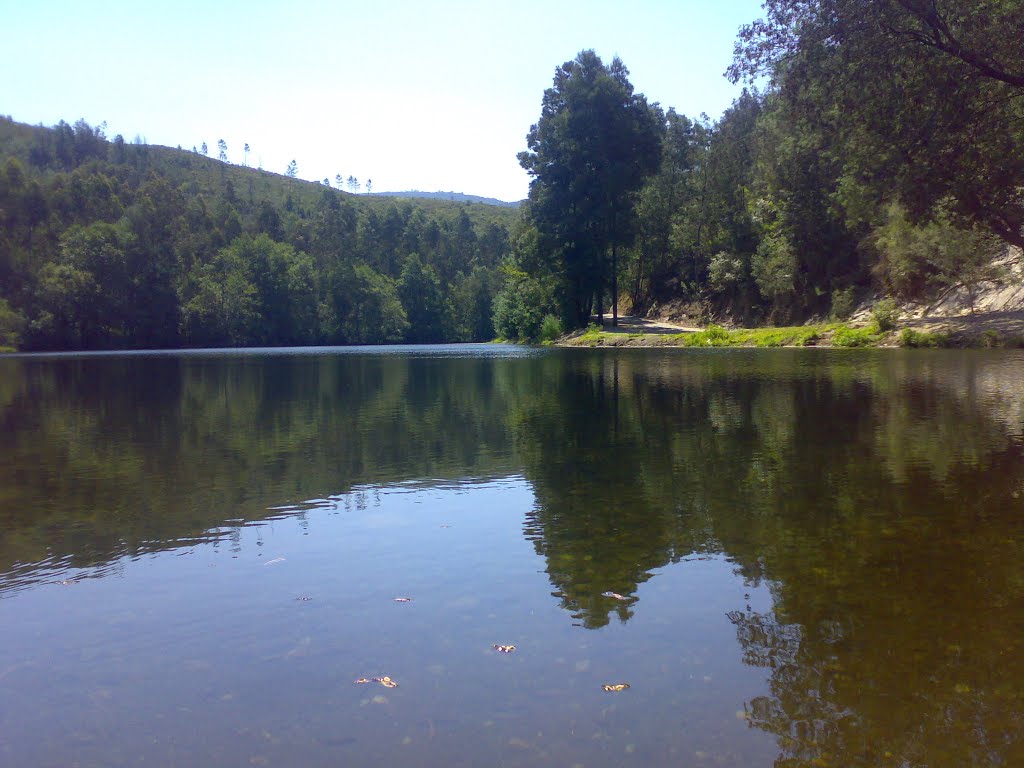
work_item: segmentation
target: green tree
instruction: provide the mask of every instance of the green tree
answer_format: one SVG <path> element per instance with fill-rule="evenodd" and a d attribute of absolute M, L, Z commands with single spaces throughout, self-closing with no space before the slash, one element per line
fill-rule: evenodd
<path fill-rule="evenodd" d="M 401 341 L 409 330 L 410 326 L 393 280 L 376 272 L 366 264 L 359 263 L 350 269 L 346 289 L 349 311 L 343 322 L 343 336 L 349 344 L 375 344 Z"/>
<path fill-rule="evenodd" d="M 468 274 L 460 276 L 450 287 L 452 309 L 453 331 L 451 341 L 491 341 L 495 335 L 493 320 L 493 307 L 498 281 L 498 276 L 495 269 L 478 265 Z"/>
<path fill-rule="evenodd" d="M 409 322 L 409 328 L 406 334 L 407 341 L 414 343 L 442 342 L 448 340 L 448 327 L 447 306 L 441 282 L 431 265 L 424 265 L 418 254 L 410 254 L 405 261 L 397 287 L 399 296 Z"/>
<path fill-rule="evenodd" d="M 29 333 L 32 346 L 51 348 L 107 348 L 124 344 L 126 322 L 130 313 L 132 288 L 126 253 L 129 237 L 121 227 L 97 221 L 87 227 L 72 227 L 61 238 L 59 260 L 44 265 L 39 274 L 35 292 L 35 308 L 30 321 Z"/>
<path fill-rule="evenodd" d="M 607 67 L 593 50 L 586 50 L 556 69 L 553 86 L 545 91 L 540 118 L 527 135 L 528 150 L 519 154 L 520 163 L 533 177 L 527 211 L 541 236 L 540 248 L 546 259 L 558 263 L 555 271 L 563 283 L 563 312 L 574 327 L 587 322 L 592 306 L 600 315 L 606 290 L 611 281 L 613 315 L 617 318 L 618 254 L 635 236 L 635 196 L 646 178 L 656 170 L 660 157 L 661 118 L 658 110 L 649 106 L 643 94 L 635 94 L 625 66 L 617 57 Z"/>
<path fill-rule="evenodd" d="M 298 172 L 297 161 L 293 158 L 289 163 L 286 169 L 285 174 L 288 178 L 296 178 Z"/>
<path fill-rule="evenodd" d="M 766 17 L 742 29 L 731 77 L 767 74 L 793 114 L 824 133 L 828 144 L 839 148 L 842 189 L 871 191 L 877 206 L 896 196 L 914 222 L 937 216 L 938 205 L 965 228 L 979 222 L 1009 242 L 1024 247 L 1024 201 L 1019 192 L 1024 170 L 1024 59 L 1021 55 L 1022 11 L 1019 0 L 985 0 L 968 4 L 952 0 L 768 0 L 765 4 Z"/>
<path fill-rule="evenodd" d="M 210 264 L 198 267 L 191 279 L 191 296 L 184 306 L 182 320 L 185 338 L 192 346 L 243 346 L 256 343 L 259 299 L 257 289 L 248 278 L 246 266 L 235 249 L 223 249 Z"/>
<path fill-rule="evenodd" d="M 511 262 L 501 268 L 505 283 L 493 300 L 493 327 L 501 338 L 512 340 L 535 341 L 539 338 L 544 317 L 548 314 L 555 303 L 549 287 L 545 282 L 518 268 Z"/>
<path fill-rule="evenodd" d="M 635 310 L 644 304 L 650 295 L 653 285 L 663 285 L 674 267 L 672 234 L 675 215 L 682 206 L 688 178 L 694 163 L 692 142 L 693 126 L 687 118 L 670 110 L 666 115 L 666 130 L 662 140 L 662 156 L 658 173 L 651 177 L 639 197 L 637 206 L 638 224 L 637 244 L 633 254 L 631 303 Z"/>
<path fill-rule="evenodd" d="M 227 154 L 227 142 L 223 139 L 219 139 L 217 143 L 218 145 L 218 159 L 226 163 L 228 159 Z"/>

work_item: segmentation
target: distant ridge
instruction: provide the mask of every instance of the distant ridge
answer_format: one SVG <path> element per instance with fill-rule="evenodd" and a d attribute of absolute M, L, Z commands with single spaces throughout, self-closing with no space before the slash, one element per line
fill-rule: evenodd
<path fill-rule="evenodd" d="M 458 202 L 472 202 L 503 207 L 518 208 L 521 201 L 511 202 L 503 201 L 498 199 L 466 194 L 459 192 L 446 192 L 442 191 L 430 192 L 415 190 L 392 192 L 373 192 L 370 196 L 380 196 L 404 198 L 430 198 Z"/>

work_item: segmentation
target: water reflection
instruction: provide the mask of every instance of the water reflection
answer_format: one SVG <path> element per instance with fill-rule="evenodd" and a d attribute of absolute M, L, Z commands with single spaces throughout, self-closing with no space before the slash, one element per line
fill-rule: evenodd
<path fill-rule="evenodd" d="M 512 467 L 501 395 L 493 381 L 492 359 L 380 356 L 158 356 L 6 359 L 0 366 L 0 521 L 6 534 L 0 540 L 0 574 L 55 560 L 76 567 L 98 566 L 123 555 L 174 547 L 205 540 L 228 521 L 256 522 L 278 514 L 269 508 L 349 490 L 354 485 L 418 478 L 506 475 Z"/>
<path fill-rule="evenodd" d="M 668 359 L 659 367 L 638 356 L 593 356 L 559 372 L 545 400 L 523 422 L 516 441 L 540 502 L 527 527 L 565 601 L 589 627 L 603 626 L 612 614 L 625 622 L 639 607 L 601 598 L 606 587 L 630 596 L 653 570 L 692 553 L 723 550 L 750 584 L 767 583 L 773 593 L 772 611 L 730 610 L 745 663 L 768 671 L 771 694 L 750 699 L 745 708 L 750 724 L 778 736 L 781 765 L 1024 765 L 1024 603 L 1024 452 L 1019 361 L 971 357 L 816 359 L 724 357 Z"/>
<path fill-rule="evenodd" d="M 263 547 L 263 529 L 282 518 L 312 538 L 329 536 L 324 516 L 339 515 L 366 524 L 332 547 L 425 586 L 441 572 L 453 598 L 417 626 L 422 642 L 454 653 L 463 637 L 541 646 L 565 628 L 575 639 L 545 667 L 533 659 L 520 684 L 546 690 L 551 702 L 517 699 L 515 718 L 564 706 L 563 695 L 579 695 L 566 673 L 585 674 L 596 644 L 610 643 L 605 658 L 647 660 L 666 686 L 637 709 L 629 728 L 666 743 L 653 762 L 681 759 L 690 732 L 673 733 L 661 719 L 666 709 L 694 715 L 702 696 L 685 686 L 708 657 L 739 659 L 766 679 L 762 690 L 742 684 L 723 693 L 756 732 L 774 737 L 778 766 L 1024 765 L 1024 604 L 1024 357 L 1010 353 L 671 352 L 577 350 L 533 356 L 446 357 L 383 355 L 171 356 L 0 360 L 0 596 L 76 574 L 125 577 L 126 562 L 144 553 Z M 553 607 L 552 623 L 490 639 L 482 630 L 500 614 L 472 590 L 482 568 L 492 569 L 504 603 L 531 612 Z M 503 504 L 539 562 L 540 576 L 507 541 L 488 563 L 474 548 L 489 534 L 487 512 Z M 460 497 L 485 500 L 470 535 L 442 540 L 449 550 L 423 551 L 447 522 L 436 516 Z M 672 593 L 681 579 L 725 562 L 735 571 L 733 591 Z M 400 538 L 393 531 L 410 520 L 393 512 L 400 491 L 409 491 L 402 516 L 423 500 L 431 524 Z M 531 756 L 570 757 L 572 740 L 557 748 L 531 738 Z M 452 675 L 452 690 L 487 708 L 478 686 Z M 715 615 L 737 642 L 706 649 Z M 516 573 L 531 595 L 500 584 L 501 573 Z M 756 749 L 719 764 L 759 764 Z M 634 678 L 629 701 L 641 700 L 645 686 Z M 371 609 L 359 609 L 367 625 L 380 620 Z M 512 477 L 507 487 L 481 481 Z"/>

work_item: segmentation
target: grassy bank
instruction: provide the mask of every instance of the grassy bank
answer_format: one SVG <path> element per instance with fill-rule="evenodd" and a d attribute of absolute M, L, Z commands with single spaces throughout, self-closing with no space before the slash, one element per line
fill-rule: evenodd
<path fill-rule="evenodd" d="M 601 347 L 682 347 L 686 348 L 731 347 L 766 348 L 797 347 L 871 348 L 882 347 L 931 348 L 1024 348 L 1024 338 L 1000 335 L 997 331 L 987 330 L 972 336 L 922 332 L 909 328 L 898 330 L 884 330 L 876 323 L 858 326 L 837 322 L 802 326 L 743 329 L 729 329 L 713 325 L 697 331 L 674 334 L 628 333 L 604 331 L 594 324 L 584 331 L 564 337 L 557 343 L 561 346 Z"/>

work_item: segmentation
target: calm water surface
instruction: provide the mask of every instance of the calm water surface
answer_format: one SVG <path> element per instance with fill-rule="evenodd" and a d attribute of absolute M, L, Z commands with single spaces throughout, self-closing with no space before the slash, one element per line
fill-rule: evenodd
<path fill-rule="evenodd" d="M 0 358 L 0 764 L 9 768 L 56 766 L 786 766 L 1024 766 L 1024 355 L 1014 352 L 534 350 L 490 346 Z M 397 687 L 355 680 L 387 676 Z"/>

